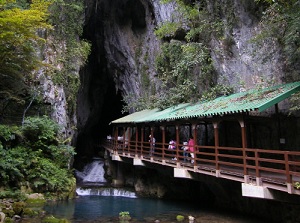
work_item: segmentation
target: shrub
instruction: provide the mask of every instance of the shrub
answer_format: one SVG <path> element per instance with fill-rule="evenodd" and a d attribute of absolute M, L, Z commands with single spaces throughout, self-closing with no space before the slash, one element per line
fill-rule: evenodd
<path fill-rule="evenodd" d="M 63 144 L 59 136 L 59 126 L 53 121 L 46 117 L 32 117 L 24 120 L 24 125 L 21 129 L 24 140 L 16 143 L 18 144 L 8 147 L 4 147 L 0 146 L 0 157 L 5 157 L 5 159 L 1 159 L 0 166 L 0 186 L 4 186 L 6 188 L 19 188 L 24 185 L 35 192 L 43 193 L 47 192 L 60 198 L 66 196 L 70 196 L 70 192 L 74 190 L 74 178 L 68 167 L 69 162 L 71 158 L 75 153 L 73 147 Z M 0 197 L 14 197 L 19 196 L 16 194 L 2 191 L 0 193 Z M 5 139 L 9 139 L 10 131 L 6 132 L 4 127 L 0 127 L 0 135 L 2 131 Z"/>

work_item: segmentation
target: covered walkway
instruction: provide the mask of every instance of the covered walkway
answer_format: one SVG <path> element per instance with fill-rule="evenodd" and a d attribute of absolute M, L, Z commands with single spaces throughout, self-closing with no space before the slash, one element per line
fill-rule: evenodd
<path fill-rule="evenodd" d="M 283 191 L 292 194 L 300 195 L 300 190 L 296 189 L 300 181 L 300 159 L 299 140 L 294 129 L 285 129 L 287 125 L 286 121 L 280 116 L 278 103 L 286 103 L 285 99 L 300 90 L 300 82 L 296 82 L 258 90 L 254 90 L 221 97 L 211 101 L 192 104 L 182 104 L 163 110 L 156 109 L 137 112 L 111 122 L 114 128 L 113 136 L 109 136 L 105 144 L 105 148 L 110 151 L 113 160 L 121 161 L 125 158 L 130 158 L 133 165 L 143 165 L 147 162 L 174 167 L 174 177 L 193 178 L 193 174 L 204 174 L 236 181 L 242 182 L 242 192 L 244 196 L 273 199 L 271 190 Z M 191 137 L 195 143 L 193 152 L 186 144 Z M 173 149 L 170 145 L 171 140 L 175 141 Z M 297 122 L 291 124 L 297 129 Z"/>

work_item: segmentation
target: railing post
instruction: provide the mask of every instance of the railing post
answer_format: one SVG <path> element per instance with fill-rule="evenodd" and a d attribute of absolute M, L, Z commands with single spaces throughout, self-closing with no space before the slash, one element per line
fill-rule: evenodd
<path fill-rule="evenodd" d="M 292 192 L 293 194 L 293 188 L 292 181 L 289 168 L 289 155 L 287 151 L 285 151 L 284 154 L 285 163 L 286 179 L 287 188 L 287 192 L 291 194 Z"/>
<path fill-rule="evenodd" d="M 124 156 L 125 154 L 125 137 L 126 129 L 127 128 L 123 127 L 123 134 L 122 147 L 122 152 Z"/>
<path fill-rule="evenodd" d="M 260 174 L 260 164 L 259 160 L 260 156 L 257 150 L 255 150 L 255 163 L 256 179 L 256 185 L 258 186 L 262 186 L 262 180 Z M 248 178 L 244 181 L 249 181 L 249 176 Z"/>
<path fill-rule="evenodd" d="M 116 126 L 115 129 L 114 135 L 115 133 L 114 138 L 114 152 L 118 153 L 118 149 L 119 145 L 118 140 L 118 126 Z"/>
<path fill-rule="evenodd" d="M 179 142 L 180 144 L 179 137 L 179 127 L 177 123 L 175 127 L 176 127 L 176 156 L 177 164 L 179 161 Z"/>
<path fill-rule="evenodd" d="M 214 131 L 215 143 L 215 159 L 216 173 L 216 177 L 219 177 L 220 175 L 219 158 L 219 148 L 218 150 L 219 144 L 219 137 L 218 126 L 218 122 L 213 122 Z"/>
<path fill-rule="evenodd" d="M 149 144 L 150 148 L 150 152 L 149 153 L 152 160 L 152 158 L 155 152 L 155 144 L 153 144 L 153 138 L 155 138 L 154 135 L 154 129 L 151 125 L 150 132 L 151 130 L 151 136 Z"/>
<path fill-rule="evenodd" d="M 161 126 L 162 132 L 162 151 L 161 149 L 162 155 L 162 161 L 164 164 L 165 160 L 165 126 Z"/>
<path fill-rule="evenodd" d="M 130 142 L 131 136 L 131 127 L 127 127 L 127 129 L 125 133 L 125 145 L 126 147 L 126 143 L 128 148 L 127 149 L 130 156 L 131 154 Z"/>
<path fill-rule="evenodd" d="M 198 150 L 197 152 L 198 148 L 197 141 L 197 137 L 196 124 L 192 124 L 193 138 L 195 143 L 194 144 L 194 168 L 196 168 L 197 164 L 197 154 Z"/>
<path fill-rule="evenodd" d="M 135 141 L 136 139 L 135 144 L 135 156 L 139 157 L 138 152 L 138 136 L 139 138 L 138 130 L 138 126 L 135 126 Z"/>
<path fill-rule="evenodd" d="M 244 179 L 245 183 L 249 183 L 249 178 L 247 166 L 247 155 L 246 150 L 247 146 L 246 129 L 245 123 L 243 119 L 244 118 L 241 118 L 237 120 L 239 121 L 241 128 L 242 143 L 243 159 L 243 169 Z"/>
<path fill-rule="evenodd" d="M 144 136 L 144 129 L 145 128 L 141 127 L 141 155 L 143 158 L 143 150 Z"/>

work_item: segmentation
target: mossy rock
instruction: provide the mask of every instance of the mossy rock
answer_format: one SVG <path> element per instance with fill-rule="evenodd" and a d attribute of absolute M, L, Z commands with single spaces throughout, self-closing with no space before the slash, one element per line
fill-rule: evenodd
<path fill-rule="evenodd" d="M 186 218 L 185 217 L 181 215 L 177 215 L 176 217 L 177 221 L 181 222 L 182 221 Z"/>
<path fill-rule="evenodd" d="M 15 213 L 12 209 L 2 209 L 2 211 L 6 216 L 7 217 L 12 217 L 16 214 Z"/>
<path fill-rule="evenodd" d="M 24 208 L 23 211 L 23 216 L 29 217 L 33 217 L 38 215 L 39 213 L 36 211 L 30 208 Z"/>
<path fill-rule="evenodd" d="M 36 206 L 34 207 L 40 206 L 44 206 L 44 205 L 46 201 L 42 196 L 42 198 L 38 197 L 36 198 L 27 198 L 25 202 L 29 205 L 27 206 Z"/>
<path fill-rule="evenodd" d="M 42 221 L 42 223 L 69 223 L 71 222 L 66 219 L 60 219 L 56 218 L 53 216 L 49 216 L 45 217 Z"/>
<path fill-rule="evenodd" d="M 26 203 L 24 202 L 14 202 L 12 205 L 13 211 L 16 213 L 14 214 L 21 215 L 26 205 Z"/>
<path fill-rule="evenodd" d="M 12 218 L 6 217 L 4 223 L 13 223 L 14 221 Z"/>

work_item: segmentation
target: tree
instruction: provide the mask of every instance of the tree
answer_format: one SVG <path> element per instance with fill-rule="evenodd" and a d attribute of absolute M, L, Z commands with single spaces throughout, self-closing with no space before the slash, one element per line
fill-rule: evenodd
<path fill-rule="evenodd" d="M 0 36 L 0 104 L 1 108 L 0 115 L 12 104 L 20 104 L 24 103 L 24 97 L 26 94 L 28 83 L 32 81 L 32 72 L 41 66 L 41 63 L 38 58 L 35 48 L 41 45 L 45 40 L 37 33 L 42 29 L 47 29 L 52 27 L 46 21 L 48 15 L 47 13 L 48 7 L 52 2 L 45 0 L 32 0 L 31 4 L 27 4 L 22 1 L 6 0 L 0 0 L 0 25 L 1 29 Z"/>

